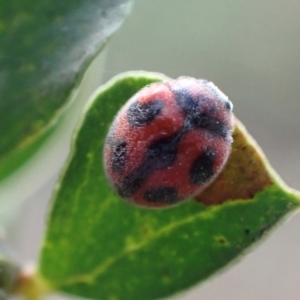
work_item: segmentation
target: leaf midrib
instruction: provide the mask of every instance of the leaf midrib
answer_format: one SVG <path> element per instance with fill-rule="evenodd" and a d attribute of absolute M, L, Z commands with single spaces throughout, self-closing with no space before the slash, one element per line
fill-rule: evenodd
<path fill-rule="evenodd" d="M 203 210 L 193 215 L 191 215 L 181 220 L 167 225 L 163 227 L 159 230 L 155 232 L 150 236 L 142 241 L 138 243 L 132 243 L 123 248 L 119 253 L 111 257 L 108 257 L 106 260 L 89 272 L 84 274 L 80 275 L 73 276 L 64 280 L 60 280 L 57 285 L 55 285 L 57 289 L 61 289 L 63 287 L 77 284 L 81 283 L 90 284 L 94 284 L 97 278 L 108 270 L 108 268 L 119 260 L 134 252 L 147 247 L 150 243 L 155 241 L 163 235 L 171 232 L 180 227 L 193 222 L 198 219 L 204 219 L 213 218 L 213 215 L 220 210 L 224 209 L 224 205 L 220 206 L 214 206 L 207 208 L 204 212 Z M 232 206 L 249 203 L 255 201 L 255 199 L 250 199 L 247 201 L 243 200 L 239 200 L 229 201 L 225 204 L 227 206 Z"/>

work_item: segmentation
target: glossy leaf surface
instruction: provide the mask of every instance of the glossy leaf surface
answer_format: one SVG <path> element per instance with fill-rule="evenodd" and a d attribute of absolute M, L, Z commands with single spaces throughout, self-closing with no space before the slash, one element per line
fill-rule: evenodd
<path fill-rule="evenodd" d="M 232 154 L 223 172 L 209 188 L 211 192 L 177 206 L 167 209 L 148 210 L 126 204 L 115 195 L 107 183 L 103 169 L 102 150 L 104 139 L 109 126 L 118 109 L 136 92 L 147 84 L 156 81 L 167 80 L 162 75 L 145 73 L 128 73 L 114 79 L 96 93 L 85 112 L 75 134 L 72 155 L 57 187 L 48 221 L 48 226 L 41 254 L 38 276 L 44 278 L 53 289 L 96 299 L 154 299 L 164 297 L 180 291 L 206 279 L 242 254 L 288 214 L 299 207 L 299 195 L 284 185 L 276 176 L 255 143 L 240 123 L 236 121 Z"/>
<path fill-rule="evenodd" d="M 23 163 L 39 148 L 58 121 L 59 117 L 66 106 L 74 86 L 78 83 L 87 67 L 91 61 L 104 45 L 108 38 L 121 24 L 130 7 L 130 0 L 79 0 L 75 1 L 45 0 L 29 0 L 25 1 L 17 0 L 0 0 L 0 133 L 0 180 L 4 178 Z"/>

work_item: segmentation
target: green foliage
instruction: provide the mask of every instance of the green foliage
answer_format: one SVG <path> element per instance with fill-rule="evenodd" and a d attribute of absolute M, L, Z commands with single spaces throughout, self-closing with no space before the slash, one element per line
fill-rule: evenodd
<path fill-rule="evenodd" d="M 4 178 L 26 161 L 36 151 L 49 135 L 58 122 L 59 117 L 66 108 L 71 92 L 79 81 L 90 62 L 103 47 L 108 38 L 121 24 L 130 7 L 130 0 L 62 0 L 26 0 L 0 0 L 0 109 L 1 113 L 0 124 L 0 180 Z"/>
<path fill-rule="evenodd" d="M 168 79 L 162 75 L 145 73 L 128 73 L 114 79 L 105 86 L 98 90 L 85 112 L 74 136 L 72 151 L 68 164 L 59 181 L 48 220 L 48 226 L 40 258 L 38 274 L 52 289 L 96 299 L 152 299 L 164 297 L 189 287 L 207 278 L 243 253 L 289 213 L 299 207 L 299 196 L 280 182 L 260 152 L 255 143 L 238 122 L 234 135 L 235 139 L 229 163 L 220 176 L 210 188 L 216 191 L 215 202 L 199 196 L 196 201 L 191 200 L 181 205 L 167 209 L 150 210 L 132 206 L 119 199 L 108 185 L 103 169 L 102 150 L 104 139 L 109 126 L 118 109 L 135 93 L 147 84 Z M 264 173 L 258 180 L 248 180 L 258 173 Z"/>

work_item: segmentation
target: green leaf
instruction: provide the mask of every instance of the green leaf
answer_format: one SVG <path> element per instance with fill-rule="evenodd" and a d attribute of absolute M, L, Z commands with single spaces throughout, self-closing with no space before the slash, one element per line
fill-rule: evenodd
<path fill-rule="evenodd" d="M 130 0 L 64 0 L 29 0 L 25 1 L 17 0 L 0 0 L 0 110 L 1 114 L 0 123 L 0 181 L 9 175 L 35 153 L 45 141 L 56 126 L 63 112 L 66 108 L 75 85 L 80 81 L 84 72 L 91 61 L 100 51 L 109 37 L 121 24 L 130 7 Z"/>
<path fill-rule="evenodd" d="M 132 206 L 120 200 L 113 192 L 107 183 L 103 169 L 102 149 L 105 136 L 113 117 L 121 106 L 139 89 L 152 82 L 166 80 L 163 75 L 144 73 L 128 73 L 114 79 L 97 92 L 87 108 L 75 134 L 72 154 L 58 185 L 48 222 L 48 226 L 40 258 L 38 275 L 53 289 L 85 297 L 100 299 L 154 299 L 164 297 L 187 288 L 207 278 L 244 253 L 252 245 L 266 235 L 269 230 L 291 212 L 296 210 L 300 204 L 300 195 L 285 186 L 276 176 L 255 143 L 238 121 L 234 134 L 233 150 L 230 159 L 223 172 L 210 188 L 214 192 L 214 187 L 219 189 L 211 200 L 206 193 L 196 199 L 168 209 L 152 210 Z M 219 192 L 222 187 L 225 193 Z"/>

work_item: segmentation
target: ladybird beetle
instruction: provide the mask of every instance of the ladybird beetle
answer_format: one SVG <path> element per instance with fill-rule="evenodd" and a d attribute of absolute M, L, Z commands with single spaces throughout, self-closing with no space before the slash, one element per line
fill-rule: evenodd
<path fill-rule="evenodd" d="M 148 85 L 132 97 L 119 111 L 110 128 L 105 141 L 104 150 L 104 164 L 107 177 L 114 190 L 125 200 L 136 205 L 147 207 L 167 207 L 181 202 L 200 192 L 211 183 L 222 169 L 228 158 L 231 149 L 233 124 L 232 104 L 224 94 L 211 82 L 188 77 L 180 77 L 172 82 L 161 82 Z"/>

